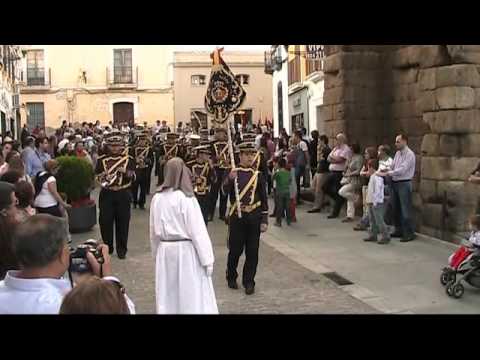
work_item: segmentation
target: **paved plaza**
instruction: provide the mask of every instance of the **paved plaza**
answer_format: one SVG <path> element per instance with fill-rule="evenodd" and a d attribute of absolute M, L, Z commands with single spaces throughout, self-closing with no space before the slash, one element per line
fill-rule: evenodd
<path fill-rule="evenodd" d="M 449 244 L 423 239 L 408 243 L 401 243 L 395 240 L 391 244 L 384 246 L 362 242 L 365 233 L 353 232 L 351 224 L 342 224 L 339 219 L 331 220 L 326 219 L 326 214 L 307 214 L 308 204 L 297 207 L 298 223 L 280 228 L 270 225 L 268 232 L 262 235 L 261 241 L 256 291 L 251 297 L 244 294 L 243 289 L 231 290 L 226 286 L 225 275 L 227 251 L 226 242 L 227 226 L 217 219 L 208 226 L 215 253 L 214 283 L 220 314 L 372 314 L 379 313 L 398 314 L 431 313 L 477 313 L 480 308 L 480 292 L 467 286 L 463 299 L 457 300 L 448 297 L 439 281 L 440 271 L 454 247 Z M 113 254 L 113 271 L 125 285 L 129 295 L 135 302 L 139 314 L 151 314 L 155 313 L 154 276 L 154 263 L 151 253 L 148 235 L 149 209 L 144 210 L 133 209 L 130 227 L 129 252 L 126 260 L 120 260 Z M 98 225 L 89 233 L 73 235 L 74 245 L 89 238 L 100 238 Z M 324 276 L 334 272 L 345 279 L 347 283 L 336 283 Z M 243 256 L 239 265 L 239 271 L 243 265 Z"/>

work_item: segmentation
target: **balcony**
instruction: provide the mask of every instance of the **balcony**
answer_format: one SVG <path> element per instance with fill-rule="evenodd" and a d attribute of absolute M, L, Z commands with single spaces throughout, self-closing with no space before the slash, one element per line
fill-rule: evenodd
<path fill-rule="evenodd" d="M 116 66 L 113 68 L 106 67 L 106 79 L 107 87 L 111 89 L 136 89 L 138 86 L 138 67 L 135 68 L 135 71 L 133 71 L 133 67 L 129 66 Z"/>
<path fill-rule="evenodd" d="M 49 67 L 48 71 L 44 71 L 47 69 L 41 68 L 27 68 L 27 70 L 21 73 L 21 77 L 18 85 L 22 85 L 22 90 L 32 91 L 30 90 L 47 90 L 51 88 L 51 70 Z"/>
<path fill-rule="evenodd" d="M 273 66 L 273 57 L 271 52 L 269 51 L 265 51 L 264 54 L 264 70 L 265 74 L 267 74 L 272 75 L 274 71 Z"/>
<path fill-rule="evenodd" d="M 325 58 L 322 58 L 318 59 L 307 59 L 306 62 L 306 80 L 310 80 L 315 82 L 319 80 L 323 79 L 323 74 Z"/>

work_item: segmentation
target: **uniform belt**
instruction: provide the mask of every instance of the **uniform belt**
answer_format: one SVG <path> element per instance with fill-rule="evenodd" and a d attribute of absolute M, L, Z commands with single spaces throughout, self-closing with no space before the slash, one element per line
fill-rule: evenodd
<path fill-rule="evenodd" d="M 127 185 L 119 186 L 104 187 L 103 189 L 111 191 L 118 191 L 126 189 L 132 185 L 130 184 Z"/>
<path fill-rule="evenodd" d="M 163 240 L 163 239 L 159 241 L 164 242 L 187 242 L 192 240 L 190 239 L 179 239 Z"/>
<path fill-rule="evenodd" d="M 242 212 L 249 213 L 253 211 L 259 207 L 260 207 L 261 203 L 261 201 L 259 201 L 251 205 L 241 205 L 240 208 Z"/>
<path fill-rule="evenodd" d="M 404 179 L 406 180 L 392 180 L 393 183 L 399 183 L 410 182 L 413 180 L 409 179 Z"/>

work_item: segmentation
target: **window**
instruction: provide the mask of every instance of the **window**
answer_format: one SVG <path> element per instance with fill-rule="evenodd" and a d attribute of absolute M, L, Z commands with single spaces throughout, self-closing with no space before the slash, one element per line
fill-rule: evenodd
<path fill-rule="evenodd" d="M 45 124 L 44 103 L 40 102 L 37 102 L 33 103 L 27 103 L 27 124 L 30 129 L 34 129 L 37 126 L 41 127 L 39 128 L 44 128 Z"/>
<path fill-rule="evenodd" d="M 191 78 L 191 85 L 194 86 L 198 86 L 205 85 L 206 83 L 206 76 L 204 75 L 192 75 Z"/>
<path fill-rule="evenodd" d="M 237 81 L 238 82 L 242 85 L 247 85 L 249 84 L 249 80 L 250 76 L 245 74 L 238 74 L 240 75 L 236 75 L 235 77 Z"/>
<path fill-rule="evenodd" d="M 44 55 L 44 50 L 31 50 L 27 52 L 27 86 L 38 86 L 45 85 L 45 78 Z"/>
<path fill-rule="evenodd" d="M 289 61 L 288 64 L 288 73 L 289 85 L 296 83 L 301 81 L 301 59 L 299 53 L 299 46 L 295 46 L 295 54 L 294 58 Z"/>
<path fill-rule="evenodd" d="M 114 82 L 118 84 L 126 84 L 133 83 L 132 68 L 132 49 L 114 49 Z"/>

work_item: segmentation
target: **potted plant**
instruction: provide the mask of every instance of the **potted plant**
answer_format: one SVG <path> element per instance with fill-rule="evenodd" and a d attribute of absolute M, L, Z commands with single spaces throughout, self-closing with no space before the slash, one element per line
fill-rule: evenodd
<path fill-rule="evenodd" d="M 70 232 L 75 233 L 89 231 L 97 223 L 96 206 L 95 201 L 89 197 L 94 185 L 94 170 L 92 165 L 85 159 L 73 156 L 63 156 L 56 159 L 59 163 L 59 171 L 57 175 L 57 181 L 59 193 L 64 193 L 67 203 L 73 207 L 68 210 Z"/>

